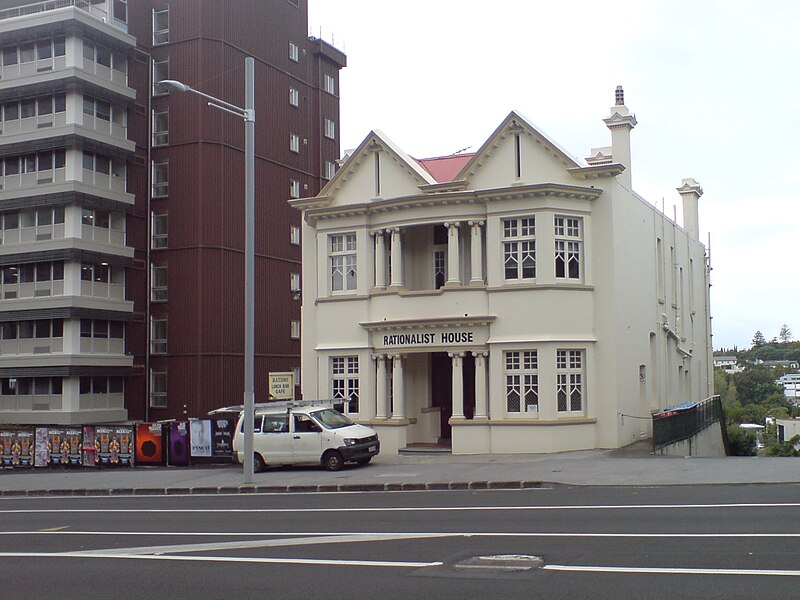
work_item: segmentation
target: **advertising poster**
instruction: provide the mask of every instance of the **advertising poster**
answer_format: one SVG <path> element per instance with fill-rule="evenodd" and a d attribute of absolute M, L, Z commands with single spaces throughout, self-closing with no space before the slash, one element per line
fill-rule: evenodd
<path fill-rule="evenodd" d="M 135 459 L 137 464 L 158 465 L 164 464 L 163 441 L 163 434 L 162 425 L 157 423 L 141 423 L 136 425 L 136 450 Z"/>
<path fill-rule="evenodd" d="M 133 427 L 129 425 L 119 425 L 114 428 L 114 440 L 115 446 L 112 450 L 111 460 L 112 464 L 118 464 L 121 466 L 133 466 L 134 447 L 133 440 Z"/>
<path fill-rule="evenodd" d="M 97 465 L 97 455 L 95 431 L 95 427 L 90 425 L 83 426 L 82 447 L 82 466 L 93 467 Z"/>
<path fill-rule="evenodd" d="M 69 455 L 70 445 L 66 433 L 66 429 L 62 427 L 47 427 L 47 437 L 46 441 L 48 454 L 48 464 L 52 466 L 64 466 L 69 464 Z"/>
<path fill-rule="evenodd" d="M 168 464 L 175 466 L 186 466 L 189 462 L 189 431 L 187 422 L 171 422 L 169 430 L 169 441 Z"/>
<path fill-rule="evenodd" d="M 211 420 L 207 419 L 193 419 L 189 421 L 190 439 L 190 453 L 192 457 L 212 457 L 212 443 Z"/>
<path fill-rule="evenodd" d="M 213 438 L 212 455 L 215 457 L 232 457 L 232 441 L 234 421 L 230 419 L 217 419 L 212 422 L 212 434 Z"/>
<path fill-rule="evenodd" d="M 48 446 L 48 427 L 37 427 L 35 430 L 35 448 L 34 467 L 48 467 L 50 454 Z"/>
<path fill-rule="evenodd" d="M 96 464 L 103 466 L 107 466 L 111 464 L 112 450 L 116 456 L 118 451 L 114 444 L 113 434 L 114 432 L 113 428 L 106 426 L 95 426 L 95 460 Z"/>
<path fill-rule="evenodd" d="M 0 460 L 5 467 L 32 467 L 34 463 L 35 447 L 34 431 L 27 429 L 10 429 L 0 431 Z"/>
<path fill-rule="evenodd" d="M 82 429 L 75 427 L 71 428 L 67 427 L 65 432 L 67 447 L 67 461 L 70 466 L 80 466 L 82 463 Z"/>

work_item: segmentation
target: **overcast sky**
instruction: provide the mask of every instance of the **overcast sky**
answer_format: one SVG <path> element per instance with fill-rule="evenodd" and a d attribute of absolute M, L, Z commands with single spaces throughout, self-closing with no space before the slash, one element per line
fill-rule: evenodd
<path fill-rule="evenodd" d="M 503 0 L 406 0 L 397 3 L 372 0 L 309 0 L 309 31 L 347 52 L 348 65 L 341 73 L 341 121 L 339 129 L 342 150 L 356 147 L 373 128 L 381 130 L 411 156 L 421 158 L 450 154 L 463 149 L 477 150 L 511 110 L 517 110 L 574 156 L 585 158 L 593 147 L 611 146 L 610 133 L 602 121 L 613 104 L 615 86 L 623 84 L 627 108 L 636 114 L 638 124 L 632 133 L 632 177 L 634 190 L 654 204 L 665 202 L 667 215 L 683 222 L 677 188 L 683 178 L 694 177 L 705 190 L 700 202 L 701 242 L 710 243 L 714 348 L 749 347 L 756 329 L 772 340 L 785 322 L 800 339 L 800 276 L 796 259 L 800 245 L 800 206 L 797 189 L 790 186 L 800 173 L 800 32 L 800 2 L 793 0 L 570 1 L 561 3 Z"/>

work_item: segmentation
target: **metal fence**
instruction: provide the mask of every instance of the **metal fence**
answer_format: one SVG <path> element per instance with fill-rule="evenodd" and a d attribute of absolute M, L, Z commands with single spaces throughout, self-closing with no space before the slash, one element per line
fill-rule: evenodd
<path fill-rule="evenodd" d="M 690 405 L 683 405 L 669 409 L 653 415 L 653 450 L 656 451 L 670 444 L 690 438 L 714 423 L 719 421 L 722 432 L 723 442 L 727 453 L 728 443 L 720 395 L 716 395 Z"/>
<path fill-rule="evenodd" d="M 102 16 L 106 13 L 101 4 L 94 7 L 90 0 L 46 0 L 48 1 L 38 2 L 9 8 L 0 11 L 0 20 L 16 17 L 29 15 L 62 8 L 73 6 L 97 16 Z"/>

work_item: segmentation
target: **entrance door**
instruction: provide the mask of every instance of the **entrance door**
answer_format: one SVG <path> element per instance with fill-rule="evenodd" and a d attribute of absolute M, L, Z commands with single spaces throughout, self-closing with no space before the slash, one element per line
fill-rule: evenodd
<path fill-rule="evenodd" d="M 430 353 L 431 378 L 431 406 L 440 408 L 440 441 L 450 442 L 451 437 L 451 428 L 449 424 L 449 420 L 452 414 L 452 364 L 451 359 L 446 352 Z"/>

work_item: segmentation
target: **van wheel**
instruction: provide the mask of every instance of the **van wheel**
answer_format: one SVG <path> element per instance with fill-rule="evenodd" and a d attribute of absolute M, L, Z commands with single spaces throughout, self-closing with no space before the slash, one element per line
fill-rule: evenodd
<path fill-rule="evenodd" d="M 342 456 L 339 452 L 334 450 L 335 451 L 329 451 L 324 454 L 322 458 L 322 464 L 325 469 L 329 471 L 338 471 L 342 469 L 344 464 L 344 461 Z"/>
<path fill-rule="evenodd" d="M 372 457 L 367 457 L 356 460 L 356 461 L 358 465 L 366 465 L 370 462 Z"/>
<path fill-rule="evenodd" d="M 253 465 L 254 472 L 259 473 L 265 470 L 266 464 L 262 456 L 258 453 L 254 453 L 254 467 Z"/>

